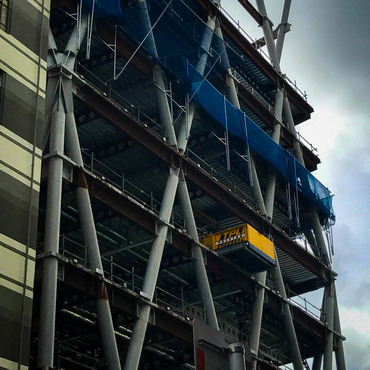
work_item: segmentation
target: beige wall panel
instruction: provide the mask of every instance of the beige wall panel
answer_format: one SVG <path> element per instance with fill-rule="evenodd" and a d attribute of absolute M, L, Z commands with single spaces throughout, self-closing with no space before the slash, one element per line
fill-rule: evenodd
<path fill-rule="evenodd" d="M 19 81 L 10 75 L 5 75 L 5 86 L 2 93 L 4 93 L 0 119 L 0 124 L 7 128 L 10 131 L 32 144 L 35 136 L 35 130 L 37 129 L 36 144 L 39 148 L 41 145 L 41 127 L 43 127 L 45 100 L 39 96 L 38 101 L 38 109 L 36 112 L 36 93 L 26 87 Z M 36 113 L 38 128 L 35 127 L 36 123 Z"/>

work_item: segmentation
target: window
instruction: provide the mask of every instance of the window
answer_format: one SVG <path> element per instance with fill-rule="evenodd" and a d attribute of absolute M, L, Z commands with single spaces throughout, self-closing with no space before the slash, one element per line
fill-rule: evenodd
<path fill-rule="evenodd" d="M 0 0 L 0 29 L 7 31 L 7 27 L 9 8 L 9 0 Z"/>

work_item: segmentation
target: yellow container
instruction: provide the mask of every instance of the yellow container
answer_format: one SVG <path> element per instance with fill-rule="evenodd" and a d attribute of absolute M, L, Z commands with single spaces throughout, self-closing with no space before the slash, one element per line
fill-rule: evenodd
<path fill-rule="evenodd" d="M 229 247 L 229 246 L 248 242 L 252 248 L 253 246 L 259 254 L 265 255 L 271 260 L 275 261 L 275 255 L 273 242 L 260 233 L 258 231 L 248 224 L 242 224 L 213 234 L 205 237 L 204 244 L 209 248 L 216 251 L 222 249 Z"/>
<path fill-rule="evenodd" d="M 275 261 L 275 255 L 273 242 L 260 233 L 255 229 L 249 225 L 247 223 L 247 238 L 246 240 L 265 254 Z"/>

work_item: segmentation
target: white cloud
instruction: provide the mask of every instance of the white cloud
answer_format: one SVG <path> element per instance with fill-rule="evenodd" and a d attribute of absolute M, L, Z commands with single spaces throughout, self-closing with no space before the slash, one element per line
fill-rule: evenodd
<path fill-rule="evenodd" d="M 340 311 L 342 328 L 355 331 L 360 336 L 357 338 L 361 338 L 360 342 L 364 342 L 370 340 L 370 313 L 364 311 L 357 308 L 351 308 L 343 307 Z M 369 292 L 363 292 L 365 294 Z"/>

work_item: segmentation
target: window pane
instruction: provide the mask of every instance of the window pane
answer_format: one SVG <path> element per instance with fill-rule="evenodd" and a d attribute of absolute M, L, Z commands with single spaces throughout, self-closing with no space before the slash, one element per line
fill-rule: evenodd
<path fill-rule="evenodd" d="M 9 4 L 8 0 L 0 0 L 0 28 L 5 31 L 6 31 L 7 27 L 7 23 L 8 13 Z"/>

